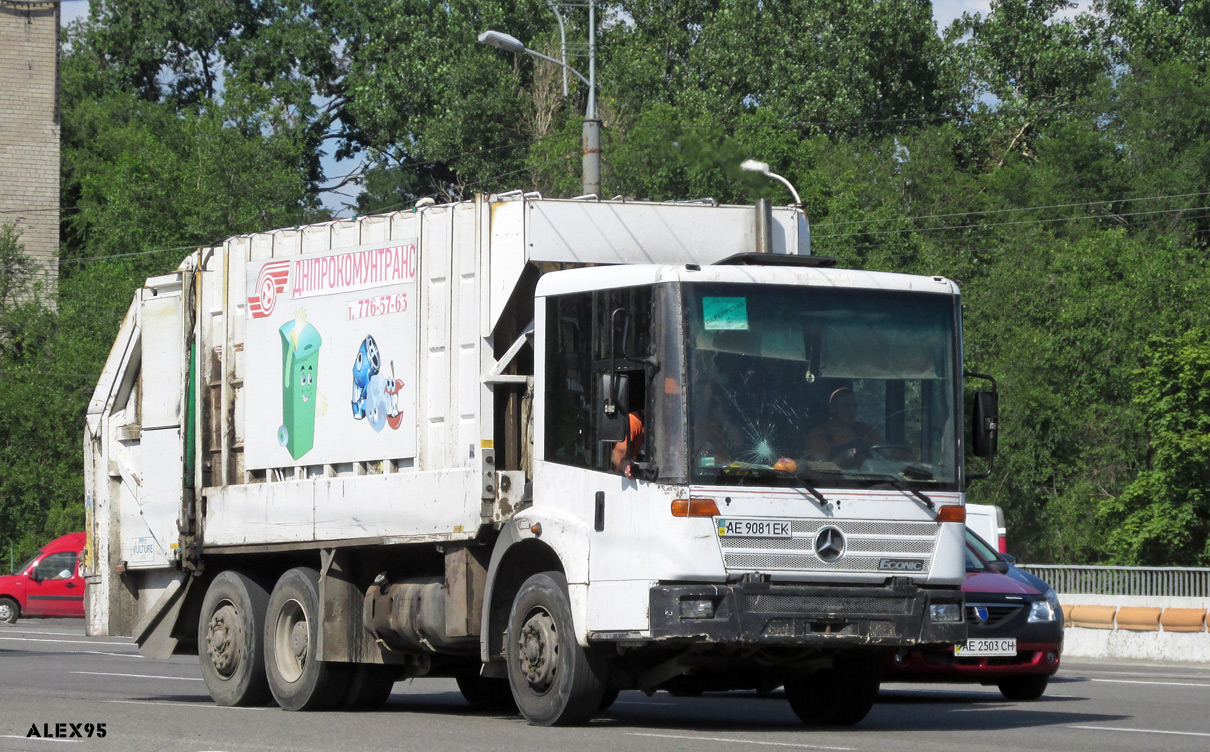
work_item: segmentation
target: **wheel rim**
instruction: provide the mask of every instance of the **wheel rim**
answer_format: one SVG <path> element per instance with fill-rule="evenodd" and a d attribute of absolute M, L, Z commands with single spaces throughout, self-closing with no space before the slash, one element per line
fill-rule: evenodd
<path fill-rule="evenodd" d="M 296 682 L 302 675 L 309 655 L 309 627 L 304 609 L 299 601 L 291 600 L 284 603 L 278 615 L 274 633 L 275 662 L 280 676 L 287 682 Z"/>
<path fill-rule="evenodd" d="M 231 602 L 223 602 L 209 620 L 206 638 L 208 655 L 218 675 L 224 679 L 230 679 L 238 669 L 242 658 L 243 630 L 239 612 Z"/>
<path fill-rule="evenodd" d="M 12 617 L 14 612 L 12 606 L 7 602 L 0 602 L 0 622 L 4 622 L 9 621 Z"/>
<path fill-rule="evenodd" d="M 548 692 L 556 680 L 559 656 L 559 637 L 557 625 L 549 612 L 539 607 L 530 613 L 520 631 L 518 658 L 521 672 L 531 690 L 540 695 Z"/>

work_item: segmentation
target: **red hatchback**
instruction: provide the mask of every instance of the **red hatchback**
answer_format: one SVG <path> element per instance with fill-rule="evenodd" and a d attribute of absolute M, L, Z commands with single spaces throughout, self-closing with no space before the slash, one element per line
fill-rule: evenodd
<path fill-rule="evenodd" d="M 963 586 L 969 639 L 964 644 L 938 649 L 912 649 L 888 652 L 884 665 L 884 681 L 916 682 L 920 681 L 971 682 L 997 686 L 1005 697 L 1011 700 L 1035 700 L 1044 693 L 1050 678 L 1059 668 L 1063 637 L 1062 615 L 1052 591 L 1042 593 L 1030 585 L 1001 573 L 1008 568 L 1003 560 L 990 561 L 979 555 L 977 547 L 968 542 L 966 579 Z"/>
<path fill-rule="evenodd" d="M 85 544 L 85 534 L 80 532 L 65 535 L 55 539 L 42 548 L 36 555 L 16 570 L 14 575 L 0 577 L 0 623 L 14 623 L 21 616 L 64 617 L 84 617 L 84 581 L 80 574 L 80 556 Z"/>

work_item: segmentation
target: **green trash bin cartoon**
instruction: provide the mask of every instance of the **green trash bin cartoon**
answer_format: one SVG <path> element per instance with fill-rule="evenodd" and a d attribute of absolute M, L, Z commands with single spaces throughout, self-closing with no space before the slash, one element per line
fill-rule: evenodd
<path fill-rule="evenodd" d="M 300 318 L 283 325 L 280 329 L 283 359 L 282 374 L 283 384 L 282 401 L 283 421 L 278 431 L 278 440 L 296 460 L 313 448 L 314 443 L 317 391 L 318 357 L 322 341 L 317 329 Z"/>

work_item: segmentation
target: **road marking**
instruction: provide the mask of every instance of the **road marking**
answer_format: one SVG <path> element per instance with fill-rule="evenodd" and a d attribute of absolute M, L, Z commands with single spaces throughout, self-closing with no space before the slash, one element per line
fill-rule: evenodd
<path fill-rule="evenodd" d="M 149 675 L 144 675 L 121 673 L 101 672 L 79 671 L 73 671 L 71 674 L 120 677 L 155 679 L 185 680 L 190 681 L 204 681 L 199 677 L 183 677 L 171 676 Z"/>
<path fill-rule="evenodd" d="M 1194 675 L 1162 674 L 1152 674 L 1151 678 L 1188 679 L 1207 679 L 1206 675 Z M 1139 676 L 1139 672 L 1135 671 L 1095 671 L 1096 674 L 1116 675 L 1135 676 Z"/>
<path fill-rule="evenodd" d="M 80 651 L 85 653 L 110 656 L 143 659 L 142 655 L 135 653 L 117 653 L 101 651 Z"/>
<path fill-rule="evenodd" d="M 77 636 L 89 639 L 94 639 L 79 631 L 68 631 L 64 632 L 50 631 L 42 631 L 19 629 L 13 630 L 23 635 L 35 635 L 58 636 Z M 133 644 L 132 639 L 128 644 Z"/>
<path fill-rule="evenodd" d="M 1167 682 L 1150 681 L 1128 680 L 1102 679 L 1089 679 L 1093 682 L 1116 683 L 1148 685 L 1175 686 L 1190 687 L 1210 687 L 1210 684 L 1204 683 L 1189 683 Z"/>
<path fill-rule="evenodd" d="M 629 733 L 631 736 L 716 742 L 736 744 L 748 744 L 766 746 L 789 747 L 793 748 L 827 750 L 834 750 L 850 752 L 856 748 L 793 743 L 761 741 L 732 738 L 666 734 L 646 733 Z"/>
<path fill-rule="evenodd" d="M 156 705 L 185 708 L 209 708 L 225 710 L 244 711 L 264 711 L 270 708 L 248 707 L 220 706 L 207 701 L 208 702 L 191 703 L 160 701 L 124 700 L 103 700 L 100 702 L 119 704 Z"/>
<path fill-rule="evenodd" d="M 109 645 L 134 647 L 131 643 L 115 642 L 104 642 L 87 639 L 83 640 L 51 639 L 14 637 L 0 637 L 0 640 L 11 641 L 43 642 L 46 643 L 65 643 L 83 645 Z"/>
<path fill-rule="evenodd" d="M 39 741 L 74 743 L 80 743 L 84 741 L 83 739 L 64 739 L 41 737 L 28 737 L 16 735 L 0 735 L 0 738 L 24 739 Z"/>
<path fill-rule="evenodd" d="M 1128 732 L 1149 734 L 1173 735 L 1203 737 L 1210 737 L 1210 733 L 1204 732 L 1190 732 L 1163 730 L 1154 730 L 1119 727 L 1105 727 L 1086 725 L 1073 725 L 1069 728 L 1106 731 L 1119 732 Z"/>

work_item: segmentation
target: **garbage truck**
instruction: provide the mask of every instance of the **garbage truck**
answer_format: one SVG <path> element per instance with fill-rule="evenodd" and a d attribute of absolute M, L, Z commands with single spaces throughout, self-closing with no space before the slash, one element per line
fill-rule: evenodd
<path fill-rule="evenodd" d="M 807 724 L 856 724 L 874 703 L 884 651 L 964 641 L 964 489 L 996 449 L 995 391 L 964 394 L 960 292 L 950 279 L 845 269 L 810 253 L 810 227 L 797 207 L 547 198 L 517 192 L 236 237 L 188 255 L 174 272 L 151 278 L 136 291 L 88 407 L 84 440 L 87 520 L 87 631 L 93 635 L 132 635 L 147 657 L 197 652 L 208 693 L 221 706 L 274 702 L 285 710 L 374 707 L 405 677 L 451 677 L 473 707 L 510 709 L 537 726 L 585 722 L 628 689 L 692 695 L 714 690 L 783 688 L 795 713 Z"/>

